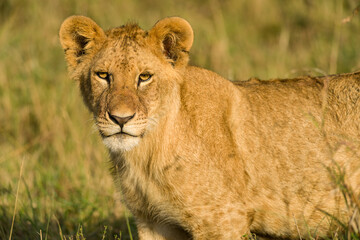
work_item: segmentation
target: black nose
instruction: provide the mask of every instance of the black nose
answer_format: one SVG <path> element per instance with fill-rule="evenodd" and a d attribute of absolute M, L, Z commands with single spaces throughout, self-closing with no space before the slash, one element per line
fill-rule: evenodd
<path fill-rule="evenodd" d="M 115 123 L 117 123 L 122 129 L 124 125 L 135 116 L 135 112 L 133 115 L 127 116 L 120 116 L 122 117 L 115 115 L 111 115 L 113 114 L 107 113 L 109 114 L 109 118 Z"/>

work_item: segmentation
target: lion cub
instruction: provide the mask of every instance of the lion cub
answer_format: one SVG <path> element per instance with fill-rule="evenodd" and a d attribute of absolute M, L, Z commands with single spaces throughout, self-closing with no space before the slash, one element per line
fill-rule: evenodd
<path fill-rule="evenodd" d="M 359 194 L 360 176 L 359 144 L 360 136 L 360 73 L 323 77 L 305 77 L 293 79 L 264 81 L 256 80 L 233 83 L 208 70 L 188 65 L 189 52 L 193 42 L 193 32 L 189 23 L 182 18 L 172 17 L 161 20 L 149 31 L 142 30 L 138 25 L 129 24 L 105 31 L 89 18 L 81 16 L 72 16 L 65 20 L 60 29 L 60 40 L 65 53 L 71 78 L 77 80 L 85 103 L 91 112 L 104 143 L 109 150 L 114 169 L 114 177 L 124 197 L 125 203 L 136 219 L 140 239 L 239 239 L 250 233 L 276 238 L 294 238 L 316 236 L 322 237 L 329 236 L 336 226 L 335 218 L 346 223 L 352 215 L 352 208 L 347 206 L 338 187 L 334 182 L 333 166 L 345 172 L 345 184 L 354 190 L 354 194 Z"/>

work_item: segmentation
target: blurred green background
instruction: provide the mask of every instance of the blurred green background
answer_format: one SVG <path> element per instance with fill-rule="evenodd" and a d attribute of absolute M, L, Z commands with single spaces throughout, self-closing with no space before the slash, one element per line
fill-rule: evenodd
<path fill-rule="evenodd" d="M 211 69 L 232 80 L 244 80 L 250 77 L 269 78 L 284 78 L 302 75 L 320 75 L 355 71 L 360 68 L 360 18 L 357 14 L 358 0 L 197 0 L 190 1 L 138 0 L 96 1 L 92 0 L 0 0 L 0 239 L 8 239 L 12 230 L 12 239 L 55 239 L 82 238 L 82 232 L 86 239 L 115 239 L 115 234 L 122 239 L 130 239 L 124 208 L 119 200 L 121 196 L 116 192 L 110 175 L 107 154 L 93 125 L 91 116 L 84 107 L 76 84 L 68 78 L 63 53 L 58 40 L 58 30 L 63 20 L 73 14 L 89 16 L 105 29 L 118 26 L 130 21 L 135 21 L 145 29 L 150 29 L 157 20 L 169 16 L 180 16 L 190 21 L 195 33 L 195 41 L 190 55 L 192 64 Z M 135 238 L 136 229 L 130 217 L 130 227 Z M 15 220 L 11 231 L 13 215 Z M 17 185 L 19 190 L 16 203 Z M 20 170 L 23 162 L 21 177 Z"/>

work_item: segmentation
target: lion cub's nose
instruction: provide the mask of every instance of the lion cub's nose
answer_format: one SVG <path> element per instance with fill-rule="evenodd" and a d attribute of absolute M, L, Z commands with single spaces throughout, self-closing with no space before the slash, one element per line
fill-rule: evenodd
<path fill-rule="evenodd" d="M 133 115 L 127 116 L 122 116 L 114 115 L 109 112 L 109 117 L 113 122 L 118 124 L 122 129 L 124 125 L 125 124 L 135 116 L 135 112 Z"/>

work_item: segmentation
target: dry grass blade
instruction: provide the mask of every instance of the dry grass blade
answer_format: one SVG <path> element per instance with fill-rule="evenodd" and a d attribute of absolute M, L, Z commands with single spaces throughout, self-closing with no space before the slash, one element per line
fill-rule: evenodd
<path fill-rule="evenodd" d="M 57 218 L 55 216 L 55 219 L 57 223 L 60 237 L 61 240 L 66 240 L 66 239 L 63 234 L 62 231 L 62 229 L 59 222 Z"/>
<path fill-rule="evenodd" d="M 348 239 L 351 239 L 353 233 L 354 234 L 357 236 L 360 236 L 360 225 L 359 227 L 360 221 L 360 217 L 359 208 L 356 208 L 353 213 L 348 224 L 349 226 Z"/>
<path fill-rule="evenodd" d="M 17 207 L 17 204 L 19 192 L 20 185 L 22 174 L 23 167 L 24 161 L 23 159 L 21 163 L 21 164 L 19 177 L 18 182 L 16 194 L 14 210 L 13 215 L 11 227 L 10 231 L 9 240 L 13 239 L 12 238 L 12 235 L 14 224 Z"/>
<path fill-rule="evenodd" d="M 296 226 L 299 237 L 300 240 L 302 240 L 302 239 L 298 226 L 294 213 L 293 215 L 294 221 Z"/>

